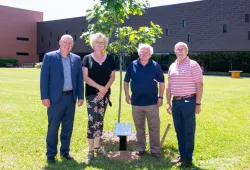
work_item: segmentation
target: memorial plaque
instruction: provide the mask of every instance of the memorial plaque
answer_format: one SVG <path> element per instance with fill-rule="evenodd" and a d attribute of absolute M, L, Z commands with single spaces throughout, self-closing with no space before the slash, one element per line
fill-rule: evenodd
<path fill-rule="evenodd" d="M 131 136 L 132 134 L 132 124 L 128 123 L 116 123 L 115 126 L 115 130 L 114 135 L 117 136 Z"/>

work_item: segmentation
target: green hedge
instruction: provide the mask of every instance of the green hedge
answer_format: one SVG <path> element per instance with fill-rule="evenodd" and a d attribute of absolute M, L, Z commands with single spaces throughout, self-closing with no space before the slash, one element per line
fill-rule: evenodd
<path fill-rule="evenodd" d="M 18 59 L 12 58 L 0 58 L 0 67 L 12 67 L 17 66 L 18 62 Z"/>
<path fill-rule="evenodd" d="M 189 56 L 192 59 L 196 61 L 203 67 L 205 73 L 206 72 L 227 72 L 231 70 L 242 70 L 244 74 L 245 73 L 250 73 L 250 52 L 205 52 L 201 53 L 190 53 Z M 167 72 L 169 68 L 169 67 L 176 59 L 176 58 L 175 54 L 152 54 L 152 59 L 158 62 L 161 66 L 163 70 L 163 71 Z M 138 58 L 138 55 L 139 54 L 135 53 L 130 56 L 126 57 L 123 66 L 123 70 L 126 70 L 126 68 L 130 62 Z M 116 57 L 117 69 L 119 69 L 119 59 L 120 58 Z"/>

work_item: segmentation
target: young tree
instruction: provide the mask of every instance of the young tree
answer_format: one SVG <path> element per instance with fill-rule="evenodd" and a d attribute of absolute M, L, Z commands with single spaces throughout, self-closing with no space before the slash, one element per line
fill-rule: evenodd
<path fill-rule="evenodd" d="M 117 57 L 119 57 L 120 73 L 120 87 L 119 102 L 118 119 L 118 123 L 120 123 L 121 106 L 122 82 L 122 65 L 124 57 L 137 51 L 137 48 L 140 43 L 154 44 L 157 38 L 161 38 L 162 30 L 159 25 L 155 25 L 151 20 L 150 25 L 152 27 L 143 26 L 136 30 L 131 27 L 124 24 L 127 19 L 132 16 L 138 15 L 140 16 L 144 14 L 147 7 L 149 5 L 148 0 L 99 0 L 93 7 L 93 8 L 86 11 L 86 18 L 88 22 L 88 31 L 83 33 L 81 37 L 89 45 L 89 37 L 91 33 L 101 32 L 105 34 L 110 38 L 110 42 L 107 51 L 113 54 Z"/>

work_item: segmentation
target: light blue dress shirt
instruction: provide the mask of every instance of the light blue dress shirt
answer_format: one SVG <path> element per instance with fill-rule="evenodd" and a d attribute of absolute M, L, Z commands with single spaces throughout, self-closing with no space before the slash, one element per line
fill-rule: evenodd
<path fill-rule="evenodd" d="M 72 85 L 71 70 L 70 55 L 66 58 L 65 57 L 61 57 L 62 59 L 63 68 L 64 76 L 64 84 L 63 91 L 71 90 L 73 89 Z"/>

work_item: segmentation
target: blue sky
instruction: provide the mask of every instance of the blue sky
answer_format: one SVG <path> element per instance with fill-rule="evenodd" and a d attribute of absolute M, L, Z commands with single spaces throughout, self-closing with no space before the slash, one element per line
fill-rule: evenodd
<path fill-rule="evenodd" d="M 44 14 L 44 21 L 52 20 L 75 17 L 84 16 L 85 14 L 86 9 L 91 9 L 94 3 L 94 0 L 75 0 L 70 1 L 54 0 L 0 0 L 0 5 L 8 6 L 13 7 L 31 10 L 43 12 Z M 194 1 L 198 1 L 196 0 L 149 0 L 150 4 L 150 6 L 157 6 L 173 4 L 189 2 Z M 70 3 L 73 2 L 74 1 L 74 3 Z"/>

